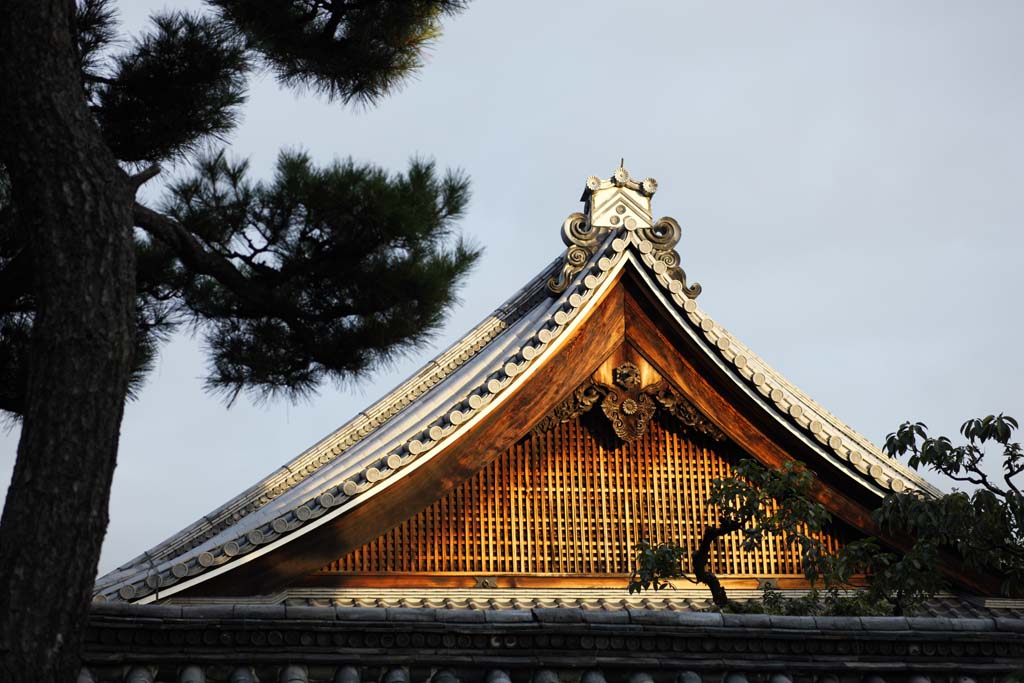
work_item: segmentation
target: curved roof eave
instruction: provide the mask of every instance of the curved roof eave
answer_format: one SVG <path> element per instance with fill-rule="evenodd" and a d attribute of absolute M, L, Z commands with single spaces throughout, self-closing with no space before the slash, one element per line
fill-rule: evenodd
<path fill-rule="evenodd" d="M 556 273 L 559 262 L 554 261 L 468 333 L 371 406 L 272 473 L 216 509 L 152 548 L 98 579 L 94 588 L 98 595 L 105 595 L 142 571 L 151 571 L 168 560 L 199 553 L 222 533 L 255 514 L 280 507 L 282 499 L 293 496 L 297 489 L 313 479 L 322 480 L 326 473 L 355 459 L 356 451 L 366 451 L 368 441 L 377 439 L 382 427 L 393 427 L 399 417 L 404 418 L 424 412 L 426 394 L 437 395 L 442 387 L 450 390 L 449 377 L 469 366 L 477 365 L 483 356 L 492 355 L 503 339 L 514 338 L 520 323 L 536 309 L 552 302 L 544 289 L 547 279 Z"/>
<path fill-rule="evenodd" d="M 411 398 L 399 387 L 376 405 L 408 399 L 373 431 L 326 465 L 317 475 L 291 485 L 287 490 L 220 530 L 213 529 L 208 516 L 147 553 L 101 578 L 96 585 L 97 598 L 149 602 L 160 599 L 245 562 L 337 516 L 349 507 L 386 488 L 388 478 L 401 469 L 408 473 L 428 459 L 419 457 L 472 425 L 473 418 L 503 401 L 494 401 L 511 386 L 526 378 L 529 367 L 560 345 L 565 329 L 572 326 L 580 310 L 594 300 L 594 291 L 608 280 L 608 272 L 619 259 L 596 258 L 592 268 L 585 268 L 579 275 L 580 284 L 551 299 L 544 286 L 557 269 L 558 261 L 550 266 L 499 310 L 514 319 L 448 375 L 428 385 L 420 397 Z M 252 500 L 262 490 L 259 483 L 215 513 L 221 518 L 242 501 Z M 424 369 L 428 369 L 470 342 L 483 324 Z M 309 451 L 315 452 L 343 432 L 351 431 L 351 423 Z"/>
<path fill-rule="evenodd" d="M 553 354 L 627 264 L 632 264 L 681 328 L 760 406 L 817 452 L 878 495 L 908 487 L 934 494 L 939 492 L 903 464 L 884 455 L 879 448 L 809 398 L 703 312 L 685 292 L 685 285 L 651 253 L 651 246 L 637 233 L 624 227 L 607 235 L 559 295 L 551 297 L 544 286 L 559 271 L 560 260 L 550 265 L 485 321 L 366 411 L 227 504 L 96 582 L 97 598 L 150 602 L 170 596 L 273 550 L 323 524 L 386 489 L 389 483 L 409 474 L 470 429 L 484 415 L 495 409 Z"/>

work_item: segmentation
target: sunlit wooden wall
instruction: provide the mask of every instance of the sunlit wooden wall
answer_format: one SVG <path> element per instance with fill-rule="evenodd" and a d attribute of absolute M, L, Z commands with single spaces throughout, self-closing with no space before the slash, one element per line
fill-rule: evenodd
<path fill-rule="evenodd" d="M 706 524 L 715 521 L 713 512 L 705 502 L 712 479 L 729 476 L 731 463 L 737 461 L 733 446 L 683 434 L 654 419 L 645 436 L 630 444 L 617 440 L 602 415 L 593 413 L 561 425 L 544 434 L 529 436 L 439 501 L 386 534 L 330 564 L 321 571 L 332 573 L 478 573 L 556 575 L 592 575 L 625 574 L 633 570 L 634 546 L 641 539 L 678 542 L 693 551 Z M 781 576 L 802 574 L 797 553 L 778 540 L 769 540 L 754 552 L 742 552 L 738 535 L 719 541 L 712 556 L 713 571 L 724 576 Z M 841 542 L 834 534 L 823 537 L 834 551 Z"/>

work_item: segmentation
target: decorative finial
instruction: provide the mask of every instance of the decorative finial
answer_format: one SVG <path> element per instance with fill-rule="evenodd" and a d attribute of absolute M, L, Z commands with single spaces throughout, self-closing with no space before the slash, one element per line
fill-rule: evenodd
<path fill-rule="evenodd" d="M 573 277 L 582 270 L 612 232 L 620 233 L 643 254 L 649 254 L 665 265 L 667 273 L 683 285 L 682 294 L 695 299 L 702 289 L 698 283 L 687 286 L 685 273 L 679 266 L 679 255 L 674 249 L 681 235 L 680 225 L 673 219 L 666 216 L 654 222 L 651 211 L 651 198 L 658 188 L 657 181 L 651 177 L 639 182 L 632 179 L 624 166 L 624 158 L 620 158 L 620 165 L 609 180 L 603 180 L 596 176 L 588 176 L 582 199 L 585 204 L 584 211 L 571 214 L 564 222 L 562 232 L 563 241 L 568 248 L 565 255 L 565 262 L 558 276 L 548 280 L 548 290 L 558 295 L 567 289 Z"/>

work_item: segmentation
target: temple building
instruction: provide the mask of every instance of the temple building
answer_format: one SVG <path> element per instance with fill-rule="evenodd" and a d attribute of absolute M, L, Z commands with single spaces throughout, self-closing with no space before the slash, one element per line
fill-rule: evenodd
<path fill-rule="evenodd" d="M 587 178 L 581 213 L 572 213 L 561 226 L 566 251 L 483 322 L 374 405 L 263 480 L 180 532 L 97 581 L 80 681 L 200 681 L 528 683 L 997 683 L 1024 669 L 1024 602 L 999 598 L 999 577 L 978 576 L 953 563 L 940 567 L 953 591 L 930 601 L 923 615 L 906 617 L 807 617 L 713 612 L 706 589 L 681 581 L 675 589 L 628 594 L 638 541 L 676 542 L 692 551 L 717 512 L 707 501 L 712 480 L 727 477 L 742 457 L 776 468 L 795 460 L 814 472 L 813 496 L 833 517 L 820 536 L 830 550 L 869 535 L 898 550 L 901 540 L 880 535 L 870 515 L 887 493 L 914 490 L 933 496 L 939 491 L 798 390 L 698 306 L 699 284 L 689 281 L 679 262 L 680 224 L 652 213 L 655 180 L 635 180 L 620 166 L 610 179 Z M 766 586 L 796 596 L 809 589 L 795 548 L 771 538 L 749 551 L 736 535 L 716 541 L 710 563 L 734 599 L 758 599 Z"/>

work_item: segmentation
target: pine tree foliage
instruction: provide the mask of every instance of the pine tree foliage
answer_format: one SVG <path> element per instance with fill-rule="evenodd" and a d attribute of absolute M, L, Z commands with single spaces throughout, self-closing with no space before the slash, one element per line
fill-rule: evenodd
<path fill-rule="evenodd" d="M 109 146 L 119 159 L 130 162 L 159 161 L 188 153 L 211 138 L 222 138 L 237 125 L 240 106 L 244 103 L 249 59 L 242 41 L 232 26 L 211 17 L 181 12 L 170 12 L 154 16 L 150 30 L 138 39 L 130 49 L 115 58 L 110 77 L 96 87 L 96 116 Z"/>
<path fill-rule="evenodd" d="M 117 17 L 116 8 L 110 0 L 81 0 L 76 5 L 76 10 L 73 18 L 79 67 L 86 83 L 98 83 L 102 77 L 103 53 L 117 38 Z"/>
<path fill-rule="evenodd" d="M 194 176 L 174 185 L 165 211 L 199 239 L 204 250 L 229 261 L 240 277 L 229 280 L 182 271 L 181 304 L 205 334 L 212 362 L 208 386 L 233 398 L 245 388 L 264 396 L 281 392 L 293 398 L 309 393 L 325 376 L 350 377 L 375 367 L 435 330 L 455 296 L 454 286 L 473 264 L 478 252 L 459 239 L 451 240 L 455 220 L 463 213 L 468 195 L 468 181 L 457 173 L 438 178 L 432 163 L 414 161 L 406 174 L 391 176 L 377 168 L 348 161 L 317 168 L 304 153 L 286 152 L 279 156 L 276 175 L 270 183 L 250 182 L 246 163 L 233 163 L 222 153 L 199 160 Z"/>
<path fill-rule="evenodd" d="M 431 161 L 414 160 L 404 173 L 389 173 L 371 164 L 347 160 L 316 167 L 307 154 L 282 151 L 272 180 L 253 179 L 245 161 L 233 161 L 210 145 L 227 139 L 239 121 L 253 68 L 269 67 L 284 85 L 323 92 L 334 100 L 370 103 L 385 95 L 419 67 L 423 50 L 439 33 L 439 20 L 463 8 L 464 3 L 447 0 L 415 0 L 407 2 L 217 1 L 203 14 L 164 9 L 137 37 L 122 34 L 113 0 L 78 0 L 72 22 L 84 96 L 108 146 L 140 185 L 162 171 L 157 164 L 189 161 L 194 172 L 171 185 L 159 207 L 135 206 L 137 337 L 129 396 L 140 389 L 163 341 L 183 326 L 203 335 L 211 359 L 207 387 L 233 401 L 243 390 L 257 398 L 306 396 L 324 382 L 356 379 L 429 339 L 443 320 L 480 251 L 458 237 L 456 222 L 464 213 L 469 195 L 468 180 L 458 172 L 440 172 Z M 16 419 L 23 413 L 34 306 L 32 274 L 6 174 L 0 164 L 0 414 Z"/>
<path fill-rule="evenodd" d="M 306 0 L 299 2 L 253 2 L 249 0 L 212 0 L 224 17 L 244 31 L 251 48 L 260 53 L 284 84 L 312 89 L 334 99 L 372 103 L 399 84 L 421 66 L 422 52 L 439 34 L 439 20 L 464 8 L 467 3 L 455 0 Z"/>

